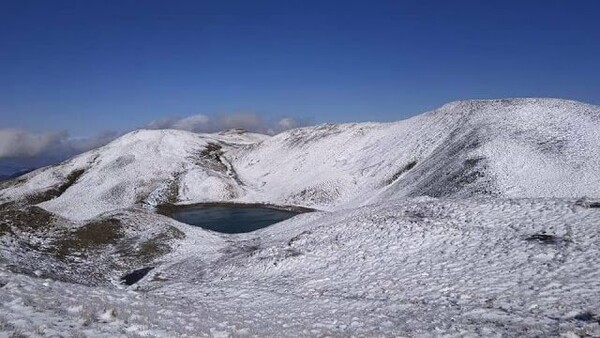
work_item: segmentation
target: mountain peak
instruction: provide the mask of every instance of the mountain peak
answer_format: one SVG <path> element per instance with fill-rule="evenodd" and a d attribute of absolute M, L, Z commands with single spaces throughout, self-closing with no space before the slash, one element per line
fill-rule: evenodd
<path fill-rule="evenodd" d="M 213 134 L 200 134 L 177 130 L 138 130 L 127 134 L 103 147 L 81 155 L 60 165 L 30 173 L 25 182 L 0 190 L 0 198 L 5 200 L 38 194 L 64 186 L 74 172 L 81 173 L 61 194 L 40 204 L 44 208 L 75 219 L 85 219 L 109 210 L 164 202 L 187 203 L 216 201 L 258 202 L 332 209 L 364 204 L 393 198 L 423 196 L 442 197 L 481 196 L 532 197 L 568 197 L 597 196 L 600 168 L 600 107 L 567 100 L 536 98 L 455 101 L 428 113 L 394 123 L 363 123 L 324 125 L 298 129 L 271 137 L 239 130 L 231 130 Z"/>

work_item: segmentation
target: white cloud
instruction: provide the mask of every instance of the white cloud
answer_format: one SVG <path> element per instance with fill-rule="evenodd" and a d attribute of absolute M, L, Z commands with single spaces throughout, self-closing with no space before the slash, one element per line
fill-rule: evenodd
<path fill-rule="evenodd" d="M 239 128 L 254 132 L 264 132 L 268 123 L 259 115 L 255 113 L 231 113 L 233 114 L 221 115 L 217 116 L 214 121 L 213 130 L 216 131 Z"/>
<path fill-rule="evenodd" d="M 19 129 L 0 129 L 0 159 L 9 158 L 32 158 L 36 157 L 57 158 L 63 158 L 77 154 L 104 145 L 120 135 L 114 132 L 105 132 L 91 137 L 83 138 L 69 138 L 68 132 L 62 131 L 58 132 L 34 133 Z"/>
<path fill-rule="evenodd" d="M 210 122 L 210 117 L 203 115 L 193 115 L 173 122 L 172 127 L 173 129 L 177 129 L 191 131 L 196 131 L 201 130 L 207 128 Z"/>
<path fill-rule="evenodd" d="M 48 150 L 58 144 L 63 143 L 67 136 L 67 132 L 52 132 L 40 134 L 35 134 L 29 133 L 23 130 L 15 129 L 0 129 L 0 158 L 15 157 L 32 157 L 37 156 Z"/>
<path fill-rule="evenodd" d="M 121 133 L 111 131 L 100 133 L 91 137 L 75 138 L 71 138 L 67 139 L 64 143 L 64 150 L 73 154 L 84 152 L 107 144 L 123 134 Z"/>
<path fill-rule="evenodd" d="M 223 114 L 212 117 L 201 114 L 180 118 L 175 117 L 162 119 L 153 121 L 146 126 L 146 128 L 153 129 L 176 129 L 194 132 L 209 133 L 238 128 L 253 132 L 269 134 L 274 134 L 286 130 L 298 127 L 307 124 L 291 117 L 287 117 L 274 121 L 263 118 L 260 114 L 249 112 L 237 112 L 239 113 Z"/>
<path fill-rule="evenodd" d="M 277 127 L 281 130 L 286 130 L 295 128 L 299 126 L 299 122 L 294 119 L 290 117 L 280 119 L 277 123 Z"/>

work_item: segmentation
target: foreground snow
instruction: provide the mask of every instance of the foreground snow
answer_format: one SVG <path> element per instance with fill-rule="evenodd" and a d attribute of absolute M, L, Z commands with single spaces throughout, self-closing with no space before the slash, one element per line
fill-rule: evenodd
<path fill-rule="evenodd" d="M 552 336 L 561 334 L 600 335 L 600 211 L 593 202 L 555 199 L 471 199 L 455 200 L 418 199 L 392 201 L 351 211 L 305 214 L 254 233 L 229 237 L 223 241 L 211 242 L 210 253 L 190 235 L 168 259 L 169 263 L 154 270 L 136 286 L 125 289 L 80 286 L 0 272 L 0 328 L 18 333 L 105 336 L 234 336 L 357 335 L 461 336 L 468 335 Z"/>

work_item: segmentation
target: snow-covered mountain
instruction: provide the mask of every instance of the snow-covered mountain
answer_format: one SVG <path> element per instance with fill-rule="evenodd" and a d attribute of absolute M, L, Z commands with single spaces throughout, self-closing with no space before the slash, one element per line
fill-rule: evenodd
<path fill-rule="evenodd" d="M 291 130 L 272 137 L 238 132 L 215 134 L 198 134 L 173 130 L 141 130 L 130 133 L 101 148 L 83 154 L 62 164 L 33 172 L 0 191 L 0 200 L 25 198 L 40 202 L 40 207 L 68 218 L 78 220 L 89 219 L 108 211 L 129 207 L 167 203 L 190 203 L 210 201 L 258 202 L 304 206 L 327 210 L 363 205 L 392 198 L 424 196 L 439 197 L 497 196 L 502 197 L 565 197 L 600 196 L 600 109 L 596 106 L 556 99 L 514 99 L 506 100 L 462 101 L 448 104 L 434 111 L 395 123 L 367 123 L 317 126 Z"/>
<path fill-rule="evenodd" d="M 43 168 L 0 185 L 0 331 L 98 335 L 169 336 L 226 335 L 291 336 L 340 335 L 391 336 L 484 335 L 539 336 L 600 334 L 600 227 L 600 107 L 556 98 L 457 101 L 430 112 L 394 123 L 360 123 L 306 127 L 268 136 L 236 130 L 214 134 L 198 134 L 174 130 L 139 130 L 55 166 Z M 318 210 L 249 234 L 223 235 L 183 224 L 154 212 L 155 205 L 190 203 L 224 201 L 312 207 Z M 125 290 L 114 287 L 124 273 L 141 268 L 153 269 L 141 281 Z"/>

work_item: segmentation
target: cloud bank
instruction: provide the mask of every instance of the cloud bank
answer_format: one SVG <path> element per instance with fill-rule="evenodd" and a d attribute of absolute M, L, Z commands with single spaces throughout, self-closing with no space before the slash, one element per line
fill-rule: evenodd
<path fill-rule="evenodd" d="M 20 129 L 0 129 L 0 176 L 14 173 L 23 169 L 27 169 L 36 168 L 60 162 L 75 155 L 106 144 L 122 134 L 114 132 L 108 132 L 100 133 L 91 137 L 81 138 L 73 138 L 65 131 L 38 133 L 33 133 Z"/>
<path fill-rule="evenodd" d="M 201 133 L 211 133 L 225 130 L 238 128 L 253 132 L 267 134 L 275 134 L 287 130 L 307 125 L 307 121 L 298 119 L 291 117 L 285 117 L 278 120 L 268 120 L 256 113 L 231 113 L 233 114 L 219 115 L 212 117 L 201 114 L 184 117 L 174 117 L 153 121 L 144 127 L 151 129 L 175 129 Z"/>
<path fill-rule="evenodd" d="M 92 137 L 82 138 L 71 138 L 66 131 L 39 133 L 33 133 L 20 129 L 0 129 L 0 159 L 7 158 L 27 158 L 43 156 L 44 157 L 51 157 L 65 155 L 69 156 L 99 147 L 113 140 L 121 134 L 114 132 L 107 132 L 101 133 Z"/>
<path fill-rule="evenodd" d="M 37 156 L 48 149 L 57 145 L 63 142 L 67 136 L 67 132 L 53 132 L 41 134 L 32 134 L 23 130 L 15 129 L 4 129 L 0 131 L 0 158 L 9 157 L 30 157 Z"/>

